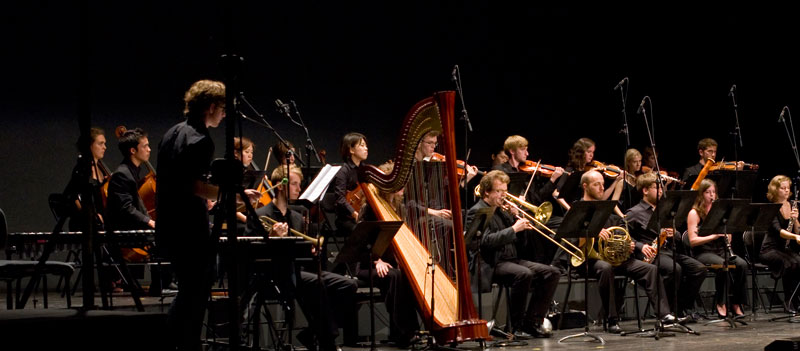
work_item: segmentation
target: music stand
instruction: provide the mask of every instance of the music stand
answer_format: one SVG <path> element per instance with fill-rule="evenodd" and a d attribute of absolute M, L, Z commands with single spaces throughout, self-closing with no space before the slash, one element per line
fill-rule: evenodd
<path fill-rule="evenodd" d="M 605 226 L 608 218 L 617 202 L 610 200 L 605 201 L 578 201 L 572 204 L 556 234 L 556 241 L 560 238 L 585 238 L 585 245 L 589 245 L 589 238 L 596 237 Z M 588 314 L 588 280 L 589 275 L 588 258 L 582 263 L 585 264 L 586 274 L 584 278 L 584 307 L 586 316 L 584 332 L 563 337 L 557 342 L 560 343 L 571 338 L 584 337 L 590 337 L 604 345 L 605 341 L 600 337 L 593 334 L 589 333 Z M 588 253 L 588 248 L 583 251 Z"/>
<path fill-rule="evenodd" d="M 684 225 L 689 212 L 697 195 L 697 191 L 693 190 L 673 190 L 664 192 L 662 197 L 657 200 L 657 205 L 655 211 L 648 222 L 646 230 L 656 234 L 656 238 L 660 236 L 661 228 L 677 228 Z M 678 300 L 677 282 L 681 279 L 677 274 L 677 261 L 676 257 L 677 253 L 675 245 L 676 240 L 674 236 L 671 245 L 673 267 L 672 271 L 673 277 L 673 296 L 673 305 L 676 309 L 675 313 L 677 318 Z M 674 336 L 669 334 L 663 334 L 665 327 L 658 318 L 653 329 L 641 329 L 633 333 L 623 333 L 622 336 L 642 332 L 648 332 L 657 339 L 661 336 Z M 678 328 L 674 331 L 698 335 L 699 333 L 686 326 L 679 324 L 672 324 L 670 328 Z M 660 241 L 656 239 L 657 247 L 656 256 L 653 261 L 658 268 L 660 261 L 660 256 L 663 250 Z M 656 284 L 660 284 L 663 280 L 659 279 Z M 656 303 L 656 307 L 659 308 L 660 304 Z M 658 289 L 658 294 L 660 295 L 661 289 Z"/>
<path fill-rule="evenodd" d="M 756 182 L 757 174 L 756 170 L 718 170 L 709 172 L 707 178 L 716 181 L 718 193 L 720 199 L 730 198 L 747 199 L 752 199 L 753 187 Z"/>
<path fill-rule="evenodd" d="M 404 221 L 362 221 L 357 224 L 352 233 L 348 236 L 342 249 L 334 262 L 348 262 L 361 261 L 366 257 L 369 269 L 370 319 L 370 350 L 376 350 L 373 291 L 374 287 L 373 280 L 373 266 L 372 261 L 373 257 L 381 257 L 392 241 L 399 228 L 403 225 Z"/>
<path fill-rule="evenodd" d="M 749 200 L 743 199 L 719 199 L 714 201 L 711 208 L 702 225 L 698 230 L 698 236 L 706 236 L 720 233 L 727 235 L 730 230 L 739 229 L 732 226 L 728 226 L 729 219 L 736 219 L 738 214 L 749 204 Z M 731 265 L 729 261 L 733 256 L 729 256 L 730 250 L 727 249 L 723 251 L 723 259 L 722 270 L 725 274 L 724 295 L 724 301 L 726 308 L 726 317 L 722 319 L 713 320 L 706 323 L 706 325 L 716 323 L 727 322 L 731 328 L 737 328 L 736 322 L 746 325 L 744 321 L 733 319 L 728 295 L 730 279 L 729 270 Z"/>
<path fill-rule="evenodd" d="M 735 232 L 749 230 L 753 233 L 757 231 L 766 231 L 780 211 L 781 204 L 777 203 L 754 203 L 742 208 L 731 215 L 731 219 L 727 226 L 734 227 Z M 753 301 L 751 305 L 752 313 L 751 320 L 755 320 L 756 316 L 755 299 L 756 301 L 758 292 L 755 277 L 752 281 L 754 290 Z M 748 262 L 754 275 L 755 275 L 755 270 L 752 266 L 755 262 Z"/>

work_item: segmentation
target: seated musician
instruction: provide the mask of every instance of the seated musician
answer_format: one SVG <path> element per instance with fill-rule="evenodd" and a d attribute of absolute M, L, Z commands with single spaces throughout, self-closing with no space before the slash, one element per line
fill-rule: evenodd
<path fill-rule="evenodd" d="M 663 284 L 658 282 L 659 276 L 657 266 L 644 262 L 631 255 L 628 259 L 617 266 L 612 266 L 609 262 L 588 258 L 584 264 L 588 264 L 590 275 L 597 278 L 603 307 L 608 319 L 608 333 L 620 333 L 621 329 L 618 323 L 619 319 L 619 313 L 618 309 L 621 305 L 622 294 L 617 294 L 614 284 L 614 278 L 617 274 L 626 276 L 633 279 L 644 288 L 651 302 L 659 304 L 660 315 L 658 316 L 664 324 L 673 324 L 679 321 L 671 314 Z M 604 178 L 598 171 L 591 170 L 584 173 L 581 178 L 581 183 L 584 193 L 581 201 L 595 201 L 603 199 L 604 187 Z M 607 240 L 611 237 L 607 228 L 603 228 L 598 235 L 598 240 Z M 612 214 L 608 221 L 607 226 L 620 221 Z M 635 242 L 631 241 L 630 246 L 630 252 L 635 251 Z M 586 272 L 582 264 L 576 271 L 580 273 Z M 582 247 L 586 243 L 581 243 Z"/>
<path fill-rule="evenodd" d="M 489 273 L 481 276 L 480 286 L 489 287 L 492 281 L 510 287 L 509 297 L 511 321 L 515 337 L 523 339 L 533 337 L 550 337 L 551 333 L 542 328 L 542 323 L 552 301 L 560 276 L 558 269 L 547 265 L 524 260 L 518 257 L 515 242 L 519 239 L 517 234 L 531 228 L 533 224 L 522 218 L 514 220 L 512 216 L 500 208 L 504 205 L 509 177 L 503 171 L 493 170 L 485 175 L 480 182 L 482 199 L 467 212 L 466 227 L 469 228 L 478 211 L 483 208 L 494 208 L 494 213 L 483 234 L 480 247 L 484 263 L 493 266 L 493 269 L 481 269 Z M 530 300 L 527 299 L 529 291 L 532 293 Z"/>
<path fill-rule="evenodd" d="M 509 156 L 506 153 L 504 149 L 501 149 L 491 155 L 492 163 L 492 168 L 497 165 L 499 165 L 505 163 L 509 160 Z"/>
<path fill-rule="evenodd" d="M 259 171 L 258 166 L 253 163 L 254 143 L 249 138 L 243 137 L 242 138 L 234 137 L 234 157 L 242 162 L 245 172 L 242 183 L 242 186 L 246 189 L 255 189 L 259 183 L 260 179 L 257 179 L 252 173 L 248 173 L 248 171 Z M 245 215 L 242 211 L 237 211 L 236 216 L 237 220 L 242 223 L 246 223 L 247 219 Z"/>
<path fill-rule="evenodd" d="M 70 219 L 68 227 L 70 231 L 84 231 L 85 221 L 80 215 L 80 210 L 83 203 L 80 198 L 83 185 L 89 179 L 91 186 L 93 197 L 92 201 L 87 203 L 93 203 L 95 207 L 97 229 L 103 229 L 104 205 L 103 197 L 101 188 L 106 181 L 110 174 L 102 161 L 106 148 L 106 139 L 103 130 L 92 126 L 88 140 L 80 137 L 76 145 L 81 153 L 91 155 L 91 158 L 88 164 L 83 163 L 80 157 L 77 165 L 73 168 L 69 182 L 63 193 L 69 205 L 69 211 L 68 215 Z M 90 175 L 85 174 L 90 169 Z"/>
<path fill-rule="evenodd" d="M 784 300 L 784 307 L 787 313 L 795 313 L 800 306 L 800 297 L 795 293 L 794 300 L 790 300 L 792 293 L 800 282 L 800 255 L 791 248 L 796 248 L 800 241 L 800 222 L 798 222 L 798 210 L 796 206 L 792 206 L 788 200 L 791 195 L 791 179 L 783 175 L 778 175 L 771 180 L 768 186 L 767 198 L 774 203 L 782 203 L 780 213 L 776 216 L 763 239 L 760 254 L 761 261 L 769 266 L 771 271 L 778 272 L 783 282 Z M 791 224 L 791 230 L 787 230 Z"/>
<path fill-rule="evenodd" d="M 635 240 L 637 258 L 657 265 L 667 293 L 669 297 L 668 301 L 672 311 L 676 311 L 678 317 L 685 317 L 684 311 L 693 308 L 694 298 L 698 294 L 707 271 L 705 265 L 691 257 L 680 253 L 673 252 L 671 242 L 674 238 L 674 228 L 662 228 L 662 234 L 666 236 L 666 240 L 662 243 L 659 260 L 654 260 L 657 249 L 654 241 L 658 236 L 655 232 L 647 229 L 648 224 L 655 210 L 658 199 L 662 196 L 662 187 L 658 186 L 656 174 L 651 172 L 638 176 L 636 187 L 642 200 L 626 212 L 631 237 Z M 675 260 L 675 270 L 673 273 L 673 260 Z M 677 292 L 677 306 L 674 304 Z"/>
<path fill-rule="evenodd" d="M 638 203 L 642 199 L 640 191 L 637 191 L 637 177 L 642 174 L 642 154 L 636 149 L 632 148 L 627 150 L 625 154 L 624 181 L 617 184 L 619 191 L 615 191 L 611 198 L 614 200 L 618 200 L 620 209 L 626 211 Z"/>
<path fill-rule="evenodd" d="M 358 187 L 358 168 L 362 162 L 366 160 L 368 156 L 367 140 L 363 134 L 352 132 L 345 135 L 342 140 L 340 146 L 340 151 L 343 161 L 342 167 L 335 176 L 333 182 L 335 197 L 335 209 L 337 217 L 335 222 L 337 230 L 341 236 L 345 236 L 349 235 L 356 225 L 356 221 L 359 217 L 360 208 L 355 208 L 347 201 L 347 194 Z"/>
<path fill-rule="evenodd" d="M 731 277 L 730 292 L 733 311 L 736 317 L 743 316 L 742 304 L 746 302 L 746 278 L 747 262 L 741 257 L 732 257 L 729 244 L 731 234 L 713 234 L 706 236 L 699 236 L 698 231 L 711 208 L 713 201 L 717 198 L 716 183 L 709 179 L 703 179 L 699 187 L 697 196 L 687 218 L 687 232 L 694 256 L 699 261 L 707 265 L 716 265 L 721 267 L 724 262 L 725 249 L 729 251 L 729 263 L 735 263 L 736 268 L 728 273 Z M 720 317 L 724 318 L 728 312 L 724 297 L 726 278 L 722 271 L 718 271 L 715 282 L 716 288 L 715 298 L 717 310 Z"/>
<path fill-rule="evenodd" d="M 570 177 L 562 179 L 557 186 L 558 190 L 558 203 L 565 209 L 569 210 L 569 204 L 582 198 L 582 191 L 580 182 L 575 181 L 579 179 L 585 171 L 594 168 L 593 164 L 596 145 L 593 140 L 584 137 L 577 140 L 569 151 L 569 160 L 565 172 L 570 173 Z M 621 181 L 620 177 L 618 177 L 605 189 L 601 200 L 608 200 L 611 196 L 617 181 Z"/>
<path fill-rule="evenodd" d="M 369 282 L 370 276 L 370 263 L 371 265 L 373 283 L 379 288 L 384 299 L 385 306 L 389 315 L 389 340 L 400 348 L 407 348 L 417 341 L 415 334 L 419 329 L 419 322 L 417 314 L 417 306 L 410 283 L 400 268 L 394 256 L 394 250 L 391 245 L 384 253 L 382 257 L 376 259 L 371 262 L 363 260 L 356 265 L 356 275 L 360 280 Z M 404 187 L 394 193 L 379 191 L 379 195 L 390 204 L 395 212 L 399 214 L 407 213 L 403 208 Z M 392 172 L 393 163 L 385 163 L 378 168 L 387 174 Z"/>
<path fill-rule="evenodd" d="M 355 306 L 354 299 L 357 288 L 356 281 L 331 272 L 321 271 L 319 277 L 316 271 L 312 272 L 304 270 L 300 272 L 300 278 L 297 282 L 297 296 L 313 334 L 307 329 L 297 335 L 298 340 L 313 350 L 313 335 L 315 335 L 320 349 L 324 351 L 336 351 L 335 341 L 340 326 L 344 327 L 345 335 L 344 342 L 348 345 L 356 344 L 355 315 Z M 278 222 L 271 227 L 270 236 L 287 236 L 290 229 L 305 233 L 303 216 L 289 207 L 287 201 L 287 189 L 290 200 L 298 199 L 300 192 L 300 186 L 302 179 L 302 172 L 297 166 L 292 166 L 287 177 L 286 167 L 278 167 L 272 172 L 271 180 L 276 186 L 276 196 L 269 204 L 256 210 L 258 216 L 267 216 Z M 320 276 L 325 290 L 321 292 L 319 282 Z M 280 184 L 283 178 L 288 178 L 288 185 Z"/>
<path fill-rule="evenodd" d="M 295 147 L 292 143 L 287 141 L 288 147 L 283 143 L 279 141 L 275 144 L 273 148 L 278 166 L 286 166 L 287 160 L 290 165 L 295 165 L 296 153 Z"/>
<path fill-rule="evenodd" d="M 107 208 L 107 226 L 108 231 L 117 230 L 155 229 L 155 222 L 148 214 L 148 210 L 141 199 L 138 191 L 141 184 L 144 163 L 149 160 L 151 150 L 147 134 L 140 128 L 125 131 L 119 139 L 118 147 L 123 157 L 121 164 L 111 176 L 109 182 Z M 167 272 L 161 267 L 151 266 L 153 282 L 149 293 L 154 296 L 160 295 L 161 287 L 171 284 L 171 274 Z"/>
<path fill-rule="evenodd" d="M 421 213 L 447 220 L 452 220 L 452 211 L 439 201 L 439 194 L 420 194 L 416 187 L 421 184 L 427 184 L 432 181 L 438 182 L 442 180 L 435 179 L 434 171 L 424 168 L 428 165 L 423 162 L 436 161 L 444 161 L 436 158 L 435 148 L 438 144 L 438 137 L 440 133 L 437 131 L 431 131 L 424 135 L 415 152 L 414 158 L 418 167 L 415 172 L 412 172 L 408 183 L 409 187 L 406 196 L 409 197 L 408 205 L 415 208 Z M 477 174 L 477 167 L 468 165 L 465 167 L 466 173 L 466 184 Z M 424 189 L 430 189 L 434 187 L 425 185 Z M 461 182 L 462 188 L 465 183 Z"/>
<path fill-rule="evenodd" d="M 520 135 L 511 135 L 504 141 L 503 149 L 508 155 L 508 161 L 493 167 L 494 170 L 500 170 L 508 174 L 523 172 L 519 168 L 524 166 L 529 155 L 528 150 L 529 141 Z M 536 177 L 525 195 L 525 201 L 537 206 L 546 201 L 553 204 L 557 201 L 553 196 L 556 186 L 564 172 L 563 167 L 554 167 L 551 177 Z M 520 257 L 542 263 L 549 263 L 557 253 L 556 246 L 549 244 L 547 240 L 537 233 L 528 232 L 532 234 L 526 236 L 518 246 Z M 545 225 L 550 229 L 557 230 L 561 223 L 563 213 L 558 209 L 554 209 L 553 214 Z M 511 194 L 515 196 L 522 196 L 522 194 Z M 541 169 L 536 173 L 541 175 Z"/>
<path fill-rule="evenodd" d="M 704 138 L 698 142 L 697 149 L 700 158 L 698 163 L 696 163 L 692 166 L 686 168 L 681 179 L 681 180 L 685 182 L 684 187 L 685 189 L 689 189 L 696 178 L 704 167 L 707 159 L 715 160 L 717 151 L 718 144 L 713 138 Z"/>
<path fill-rule="evenodd" d="M 141 177 L 141 166 L 149 160 L 150 148 L 147 134 L 142 130 L 138 128 L 125 132 L 119 140 L 119 148 L 124 158 L 118 169 L 110 176 L 107 211 L 108 229 L 117 230 L 150 229 L 155 228 L 155 222 L 148 214 L 147 209 L 138 194 L 139 184 Z"/>

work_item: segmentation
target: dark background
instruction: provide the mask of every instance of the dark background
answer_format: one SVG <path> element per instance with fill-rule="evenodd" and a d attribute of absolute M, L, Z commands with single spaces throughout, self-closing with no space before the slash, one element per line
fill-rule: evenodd
<path fill-rule="evenodd" d="M 568 148 L 581 136 L 597 141 L 596 159 L 621 165 L 625 149 L 620 93 L 611 89 L 625 76 L 630 78 L 627 108 L 632 145 L 640 149 L 648 144 L 643 117 L 634 113 L 644 94 L 652 97 L 652 110 L 662 167 L 679 171 L 697 161 L 696 141 L 711 136 L 720 143 L 719 158 L 733 159 L 734 110 L 727 91 L 736 83 L 744 148 L 739 151 L 740 159 L 761 164 L 760 178 L 798 171 L 782 124 L 776 122 L 782 106 L 794 104 L 798 92 L 796 12 L 781 8 L 684 4 L 619 6 L 593 5 L 546 7 L 515 2 L 433 2 L 425 4 L 375 2 L 234 2 L 233 25 L 226 27 L 223 5 L 212 2 L 106 3 L 89 1 L 84 12 L 78 2 L 33 1 L 4 6 L 0 19 L 3 82 L 0 86 L 0 165 L 0 206 L 9 218 L 9 230 L 49 230 L 53 223 L 46 201 L 48 193 L 63 191 L 76 158 L 80 58 L 86 56 L 90 69 L 92 125 L 105 128 L 109 141 L 105 161 L 113 169 L 122 160 L 112 133 L 115 125 L 147 129 L 153 149 L 151 160 L 156 165 L 157 145 L 167 128 L 181 119 L 183 93 L 194 80 L 224 78 L 218 58 L 230 48 L 245 59 L 240 78 L 243 92 L 284 137 L 301 147 L 303 132 L 274 111 L 273 99 L 295 100 L 319 149 L 327 149 L 330 162 L 339 162 L 337 148 L 342 135 L 354 130 L 368 135 L 371 163 L 381 163 L 391 156 L 401 119 L 413 104 L 437 91 L 455 89 L 449 77 L 455 63 L 460 66 L 466 104 L 475 131 L 469 136 L 470 163 L 488 167 L 490 155 L 508 135 L 519 134 L 529 138 L 531 159 L 564 166 Z M 256 142 L 255 162 L 263 165 L 267 147 L 276 141 L 266 129 L 244 121 L 244 133 Z M 89 51 L 81 51 L 80 19 L 87 19 Z M 224 151 L 223 128 L 212 130 L 220 157 Z M 226 40 L 225 28 L 231 28 L 234 40 Z"/>

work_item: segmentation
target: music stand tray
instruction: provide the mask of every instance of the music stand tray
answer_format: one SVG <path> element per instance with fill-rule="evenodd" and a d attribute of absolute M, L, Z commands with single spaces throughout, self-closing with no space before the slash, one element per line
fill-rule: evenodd
<path fill-rule="evenodd" d="M 697 191 L 693 190 L 671 190 L 664 192 L 663 196 L 658 201 L 656 211 L 650 219 L 647 229 L 658 233 L 661 228 L 677 228 L 682 226 L 685 222 L 689 212 L 692 208 L 693 202 L 697 195 Z"/>
<path fill-rule="evenodd" d="M 556 241 L 560 238 L 585 238 L 585 245 L 588 245 L 590 237 L 596 237 L 604 227 L 617 202 L 609 200 L 607 201 L 577 201 L 572 204 L 570 210 L 566 213 L 563 221 L 556 234 Z M 586 272 L 584 279 L 584 308 L 586 312 L 585 327 L 583 333 L 569 335 L 562 338 L 557 342 L 560 343 L 572 338 L 585 337 L 590 337 L 604 345 L 605 341 L 602 337 L 589 333 L 588 314 L 588 282 L 589 270 L 587 262 L 584 261 Z"/>
<path fill-rule="evenodd" d="M 727 198 L 752 199 L 753 187 L 756 182 L 757 174 L 757 170 L 718 170 L 709 172 L 707 178 L 713 180 L 717 183 L 717 192 L 720 198 Z"/>

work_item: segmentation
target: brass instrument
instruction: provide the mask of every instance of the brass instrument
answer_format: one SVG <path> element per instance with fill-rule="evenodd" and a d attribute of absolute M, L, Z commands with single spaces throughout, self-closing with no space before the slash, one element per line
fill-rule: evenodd
<path fill-rule="evenodd" d="M 594 249 L 594 239 L 590 240 L 582 251 L 585 257 L 593 259 L 603 260 L 616 267 L 626 261 L 630 255 L 630 245 L 632 240 L 628 232 L 624 227 L 615 226 L 606 229 L 611 233 L 608 240 L 597 240 L 597 250 Z M 570 263 L 576 267 L 583 263 L 575 260 L 574 256 Z"/>
<path fill-rule="evenodd" d="M 298 231 L 293 229 L 289 228 L 289 231 L 292 235 L 303 238 L 305 240 L 310 242 L 317 247 L 321 247 L 324 243 L 324 237 L 316 238 L 309 236 Z M 273 225 L 279 222 L 274 219 L 267 216 L 260 216 L 259 219 L 264 228 L 268 232 L 270 232 Z"/>
<path fill-rule="evenodd" d="M 530 211 L 533 215 L 533 216 L 540 225 L 544 226 L 544 223 L 547 223 L 552 215 L 553 207 L 551 203 L 547 201 L 544 202 L 538 206 L 533 205 L 519 197 L 506 193 L 505 195 L 507 199 L 509 199 L 518 205 Z M 474 192 L 475 197 L 481 197 L 480 190 L 480 184 L 475 187 Z"/>
<path fill-rule="evenodd" d="M 528 221 L 531 228 L 540 234 L 573 257 L 570 259 L 574 262 L 578 262 L 582 263 L 585 259 L 582 252 L 577 246 L 562 238 L 562 242 L 572 248 L 569 249 L 552 238 L 557 234 L 553 230 L 545 226 L 544 223 L 537 218 L 545 215 L 544 210 L 547 210 L 545 218 L 549 218 L 552 211 L 552 206 L 549 202 L 545 202 L 541 205 L 537 207 L 518 198 L 510 194 L 506 194 L 503 200 L 507 207 L 516 209 L 518 214 L 515 216 L 519 219 L 524 219 Z M 520 206 L 530 209 L 535 207 L 534 215 L 529 214 L 523 210 Z M 542 229 L 546 230 L 549 233 L 545 233 Z M 545 206 L 546 203 L 549 207 Z"/>

